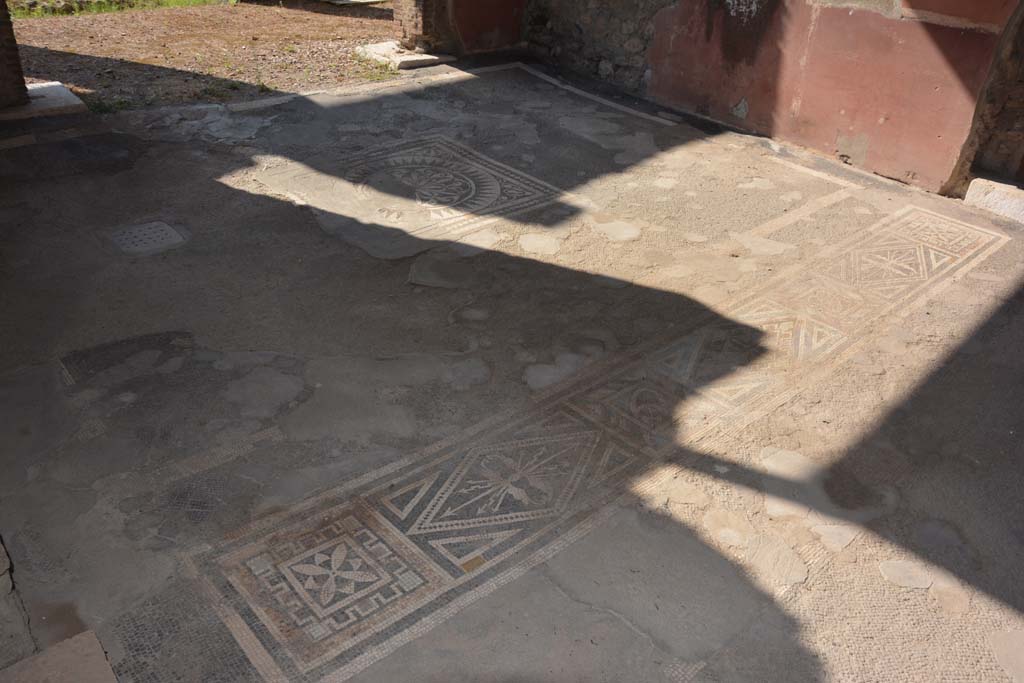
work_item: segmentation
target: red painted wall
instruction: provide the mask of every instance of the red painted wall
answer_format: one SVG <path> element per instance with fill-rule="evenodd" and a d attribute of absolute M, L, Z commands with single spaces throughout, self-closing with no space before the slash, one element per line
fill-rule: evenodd
<path fill-rule="evenodd" d="M 649 51 L 651 74 L 648 94 L 658 101 L 702 113 L 752 131 L 767 134 L 837 155 L 860 167 L 938 192 L 949 179 L 970 131 L 978 96 L 987 78 L 998 41 L 997 34 L 888 17 L 871 11 L 813 5 L 806 0 L 767 0 L 757 18 L 744 23 L 710 2 L 680 2 L 658 13 L 655 36 Z M 1007 15 L 1006 0 L 907 0 L 907 4 L 940 8 L 946 13 L 960 9 L 974 21 Z"/>
<path fill-rule="evenodd" d="M 513 47 L 522 41 L 522 26 L 527 0 L 452 0 L 452 20 L 461 42 L 463 51 L 469 53 L 490 51 Z"/>
<path fill-rule="evenodd" d="M 990 73 L 1000 38 L 999 32 L 1021 0 L 902 0 L 886 12 L 835 5 L 880 6 L 871 0 L 681 0 L 666 2 L 653 18 L 644 81 L 647 96 L 662 103 L 702 114 L 754 132 L 798 143 L 838 157 L 864 169 L 939 192 L 950 181 L 970 133 L 978 100 Z M 525 12 L 541 0 L 451 0 L 452 19 L 467 53 L 511 47 L 520 42 Z M 580 19 L 572 12 L 594 12 L 594 5 L 581 2 L 544 2 L 544 6 L 570 28 Z M 657 1 L 604 0 L 636 4 L 639 26 L 650 18 L 641 16 L 643 7 L 657 9 Z M 615 61 L 615 45 L 587 44 L 589 51 Z"/>

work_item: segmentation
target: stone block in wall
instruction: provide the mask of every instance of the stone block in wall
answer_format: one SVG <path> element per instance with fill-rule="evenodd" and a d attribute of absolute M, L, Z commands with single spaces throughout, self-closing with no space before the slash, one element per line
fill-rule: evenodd
<path fill-rule="evenodd" d="M 658 12 L 668 6 L 675 4 L 676 0 L 624 0 L 616 3 L 603 0 L 532 0 L 526 8 L 525 39 L 536 52 L 574 70 L 602 78 L 634 92 L 641 92 L 645 85 L 645 75 L 649 70 L 649 51 L 655 31 L 654 19 Z"/>
<path fill-rule="evenodd" d="M 1009 30 L 1006 41 L 1002 45 L 991 79 L 985 91 L 985 97 L 979 107 L 978 124 L 979 135 L 977 153 L 975 157 L 975 170 L 986 176 L 994 176 L 1018 182 L 1024 181 L 1024 32 L 1019 25 L 1023 18 L 1018 16 Z"/>

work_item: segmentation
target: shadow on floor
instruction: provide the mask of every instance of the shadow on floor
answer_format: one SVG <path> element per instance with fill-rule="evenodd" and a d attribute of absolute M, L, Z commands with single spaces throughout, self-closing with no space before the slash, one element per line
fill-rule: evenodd
<path fill-rule="evenodd" d="M 709 133 L 623 114 L 511 70 L 455 83 L 433 82 L 405 90 L 299 99 L 280 109 L 204 115 L 146 118 L 153 140 L 116 132 L 0 152 L 0 176 L 9 182 L 0 199 L 18 217 L 3 234 L 3 286 L 24 296 L 4 304 L 3 316 L 26 325 L 2 336 L 21 366 L 40 361 L 39 350 L 60 350 L 65 322 L 87 318 L 82 287 L 102 274 L 111 256 L 94 245 L 74 253 L 75 233 L 38 236 L 31 212 L 16 213 L 19 204 L 43 176 L 41 160 L 64 159 L 53 201 L 67 201 L 68 188 L 96 198 L 75 204 L 83 231 L 160 211 L 203 224 L 203 213 L 237 210 L 258 223 L 198 234 L 191 251 L 169 252 L 158 264 L 116 268 L 124 300 L 98 315 L 113 328 L 143 335 L 222 314 L 229 325 L 288 330 L 296 337 L 350 334 L 423 349 L 451 347 L 451 327 L 420 313 L 451 302 L 443 291 L 425 304 L 409 296 L 403 277 L 413 254 L 462 249 L 452 225 L 499 216 L 552 231 L 589 207 L 569 194 L 604 176 L 622 173 L 653 157 L 700 141 Z M 483 512 L 515 514 L 552 501 L 578 476 L 589 486 L 556 522 L 489 522 L 486 528 L 509 532 L 488 549 L 488 562 L 459 565 L 438 530 L 431 556 L 457 585 L 432 597 L 399 622 L 405 629 L 479 587 L 483 593 L 521 558 L 561 543 L 662 460 L 811 506 L 820 500 L 801 483 L 730 465 L 724 474 L 713 457 L 672 444 L 691 428 L 677 419 L 707 389 L 760 364 L 771 352 L 762 328 L 732 319 L 687 297 L 487 249 L 467 263 L 446 261 L 464 290 L 502 314 L 487 330 L 492 338 L 519 335 L 527 346 L 595 343 L 564 338 L 598 323 L 626 342 L 569 384 L 558 385 L 540 402 L 485 396 L 461 418 L 466 425 L 494 416 L 488 400 L 514 411 L 471 436 L 453 438 L 407 465 L 388 464 L 396 485 L 414 481 L 420 465 L 448 447 L 455 455 L 437 468 L 450 476 L 462 458 L 490 448 L 481 477 L 448 512 L 468 530 Z M 589 632 L 605 633 L 620 647 L 591 650 L 576 642 L 581 626 L 569 620 L 544 638 L 547 651 L 579 651 L 578 666 L 650 680 L 674 666 L 703 663 L 708 679 L 811 680 L 824 676 L 816 656 L 800 642 L 800 625 L 733 564 L 683 526 L 623 512 L 544 565 L 543 580 L 534 572 L 500 589 L 520 611 L 500 615 L 472 604 L 424 637 L 445 651 L 406 648 L 368 672 L 447 669 L 452 678 L 464 674 L 481 642 L 496 648 L 491 655 L 508 668 L 552 664 L 528 635 L 508 632 L 549 605 L 582 606 Z M 1008 352 L 1021 340 L 1019 294 L 905 404 L 829 472 L 824 482 L 829 514 L 877 507 L 880 488 L 895 485 L 906 505 L 869 522 L 869 528 L 1019 610 L 1022 600 L 1008 539 L 1021 539 L 1021 521 L 1005 517 L 1021 490 L 1012 463 L 1022 424 L 1020 412 L 990 409 L 1021 396 L 1019 365 Z M 110 626 L 124 650 L 118 673 L 127 679 L 219 676 L 228 665 L 240 679 L 253 674 L 209 609 L 207 595 L 180 587 L 142 602 Z M 110 457 L 62 479 L 78 488 L 57 511 L 43 505 L 53 483 L 44 476 L 7 495 L 5 539 L 41 514 L 54 542 L 97 502 L 92 486 L 101 476 L 144 472 L 192 451 L 149 435 L 145 462 Z M 40 434 L 39 418 L 11 402 L 12 448 L 6 467 L 19 476 L 52 452 L 58 434 Z M 209 419 L 228 419 L 215 380 L 197 379 L 192 389 L 160 385 L 157 404 L 185 406 L 161 418 L 167 430 L 195 410 Z M 636 634 L 600 604 L 611 593 L 626 601 L 632 589 L 675 598 L 651 633 Z M 310 192 L 306 209 L 270 195 L 240 192 L 223 179 L 258 168 L 269 155 L 283 162 L 279 195 L 292 186 Z M 198 542 L 217 541 L 245 521 L 259 493 L 248 490 L 201 529 L 181 527 L 165 554 Z M 142 528 L 167 522 L 151 504 L 167 494 L 160 484 L 120 491 L 121 512 Z M 295 677 L 291 635 L 274 642 L 253 613 L 239 612 L 276 665 Z M 166 310 L 146 299 L 145 280 L 160 273 L 188 306 Z M 381 629 L 365 644 L 309 669 L 318 676 L 357 659 L 373 645 L 385 645 L 394 631 Z M 165 186 L 136 185 L 135 169 L 155 157 L 167 158 Z M 685 377 L 657 371 L 665 349 L 692 354 Z M 115 177 L 132 201 L 117 209 L 103 194 Z M 627 631 L 652 650 L 643 662 L 622 657 L 638 645 L 622 639 Z M 596 577 L 593 595 L 563 585 L 579 574 Z M 125 452 L 137 449 L 140 429 L 125 420 Z M 525 140 L 532 141 L 529 174 L 515 170 Z M 407 516 L 381 512 L 394 527 L 409 532 Z M 309 512 L 284 510 L 280 526 L 298 522 Z M 575 460 L 582 452 L 605 453 L 603 464 Z M 403 448 L 426 438 L 413 432 L 393 441 Z M 372 260 L 336 238 L 389 258 Z M 330 491 L 339 481 L 329 479 L 303 492 Z M 443 475 L 409 506 L 434 496 Z M 223 599 L 239 610 L 246 601 L 237 591 Z M 552 672 L 515 680 L 565 680 Z M 350 300 L 332 299 L 346 286 L 356 292 Z M 347 482 L 371 468 L 364 468 L 336 476 Z M 140 392 L 137 376 L 117 387 Z M 422 147 L 440 137 L 456 146 Z M 326 234 L 310 234 L 311 214 Z M 623 453 L 626 464 L 612 467 L 612 453 Z M 893 446 L 879 458 L 878 442 Z"/>

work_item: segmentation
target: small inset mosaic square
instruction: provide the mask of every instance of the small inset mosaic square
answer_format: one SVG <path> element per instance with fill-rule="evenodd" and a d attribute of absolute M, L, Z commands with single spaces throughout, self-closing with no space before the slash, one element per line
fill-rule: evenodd
<path fill-rule="evenodd" d="M 409 600 L 421 600 L 419 593 L 435 592 L 444 585 L 444 575 L 436 571 L 433 564 L 386 524 L 359 499 L 321 513 L 315 525 L 307 522 L 280 531 L 218 560 L 221 573 L 246 600 L 257 606 L 265 628 L 286 647 L 300 671 L 334 655 L 361 634 L 385 627 L 397 614 L 408 608 Z"/>

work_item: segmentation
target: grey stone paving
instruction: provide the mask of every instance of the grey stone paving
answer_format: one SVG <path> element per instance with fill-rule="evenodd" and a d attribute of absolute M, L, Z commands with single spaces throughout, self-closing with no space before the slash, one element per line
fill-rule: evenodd
<path fill-rule="evenodd" d="M 0 671 L 0 683 L 59 683 L 63 681 L 76 681 L 82 683 L 116 683 L 116 679 L 110 667 L 103 649 L 93 632 L 85 631 L 47 649 L 43 652 L 21 660 L 16 664 Z"/>
<path fill-rule="evenodd" d="M 1013 649 L 1024 631 L 1019 535 L 1021 358 L 1023 260 L 1016 227 L 964 207 L 744 136 L 704 131 L 567 86 L 541 72 L 513 65 L 472 74 L 449 69 L 366 88 L 247 105 L 130 112 L 107 118 L 112 132 L 0 152 L 5 287 L 20 295 L 3 299 L 0 332 L 0 436 L 6 444 L 0 520 L 36 639 L 44 646 L 86 629 L 96 630 L 120 681 L 448 681 L 1005 680 L 1020 673 Z M 162 253 L 122 253 L 108 241 L 113 225 L 180 225 L 190 240 Z M 61 172 L 41 186 L 39 156 L 61 159 Z"/>

